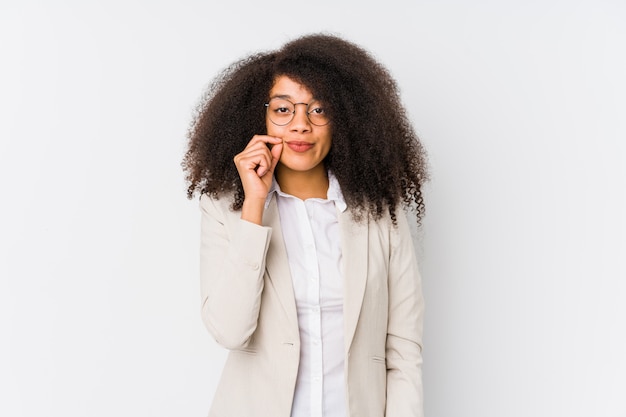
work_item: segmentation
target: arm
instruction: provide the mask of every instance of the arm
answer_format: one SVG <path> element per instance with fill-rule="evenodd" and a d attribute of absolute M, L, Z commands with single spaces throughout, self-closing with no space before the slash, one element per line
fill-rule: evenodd
<path fill-rule="evenodd" d="M 263 288 L 263 276 L 265 268 L 265 258 L 271 235 L 271 229 L 239 219 L 228 223 L 226 218 L 229 214 L 227 203 L 217 202 L 203 194 L 200 203 L 202 215 L 201 234 L 201 280 L 202 318 L 209 331 L 219 344 L 229 349 L 244 348 L 256 328 L 260 307 Z"/>
<path fill-rule="evenodd" d="M 423 417 L 422 360 L 422 344 L 423 312 L 424 306 L 419 272 L 409 228 L 405 215 L 401 212 L 398 216 L 398 227 L 391 230 L 391 250 L 389 272 L 389 310 L 386 349 L 387 375 L 387 394 L 386 417 Z"/>
<path fill-rule="evenodd" d="M 201 280 L 202 314 L 204 323 L 217 342 L 229 349 L 238 349 L 246 346 L 250 337 L 256 329 L 260 308 L 266 255 L 269 245 L 271 229 L 261 226 L 265 200 L 271 185 L 273 173 L 282 151 L 282 139 L 263 135 L 255 135 L 243 151 L 233 158 L 243 185 L 245 197 L 239 220 L 234 221 L 226 203 L 222 201 L 218 202 L 205 195 L 201 196 L 202 223 L 201 246 Z"/>

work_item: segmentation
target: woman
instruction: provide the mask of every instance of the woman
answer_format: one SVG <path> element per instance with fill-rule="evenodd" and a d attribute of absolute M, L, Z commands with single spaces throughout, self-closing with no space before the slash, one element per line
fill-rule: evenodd
<path fill-rule="evenodd" d="M 424 209 L 421 188 L 427 177 L 425 153 L 404 113 L 395 84 L 388 72 L 360 47 L 334 36 L 310 35 L 291 41 L 278 51 L 254 55 L 233 64 L 212 84 L 190 131 L 189 147 L 183 164 L 189 180 L 188 197 L 200 192 L 202 217 L 201 272 L 202 317 L 208 329 L 217 342 L 230 351 L 211 409 L 211 416 L 263 417 L 312 416 L 400 417 L 422 415 L 421 359 L 423 303 L 418 269 L 403 207 L 412 207 L 420 220 Z"/>

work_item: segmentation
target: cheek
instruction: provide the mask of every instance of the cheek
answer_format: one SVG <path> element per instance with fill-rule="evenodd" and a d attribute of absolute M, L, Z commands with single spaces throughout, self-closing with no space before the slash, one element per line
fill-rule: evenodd
<path fill-rule="evenodd" d="M 283 127 L 275 125 L 268 120 L 266 118 L 266 129 L 267 135 L 271 136 L 282 137 L 283 129 Z"/>
<path fill-rule="evenodd" d="M 330 134 L 328 134 L 324 141 L 324 157 L 329 153 L 332 143 L 332 138 Z"/>

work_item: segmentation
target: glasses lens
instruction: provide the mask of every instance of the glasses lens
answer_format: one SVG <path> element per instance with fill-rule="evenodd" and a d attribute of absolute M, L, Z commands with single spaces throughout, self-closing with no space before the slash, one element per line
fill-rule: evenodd
<path fill-rule="evenodd" d="M 274 98 L 269 101 L 268 106 L 268 113 L 270 120 L 274 123 L 278 125 L 286 125 L 290 123 L 293 118 L 294 114 L 294 105 L 290 101 L 280 98 Z"/>
<path fill-rule="evenodd" d="M 269 118 L 273 124 L 284 126 L 290 123 L 294 118 L 296 105 L 290 101 L 286 99 L 275 97 L 270 100 L 266 105 Z M 304 103 L 298 103 L 298 104 L 307 106 L 306 110 L 309 121 L 314 125 L 323 126 L 329 123 L 328 115 L 326 111 L 319 102 L 313 101 L 307 105 Z"/>
<path fill-rule="evenodd" d="M 329 119 L 326 111 L 319 102 L 313 100 L 308 106 L 308 117 L 312 124 L 320 126 L 323 126 L 329 123 Z"/>

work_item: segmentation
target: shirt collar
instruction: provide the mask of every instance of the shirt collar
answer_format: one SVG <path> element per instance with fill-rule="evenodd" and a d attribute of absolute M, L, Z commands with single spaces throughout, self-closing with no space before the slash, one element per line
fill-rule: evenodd
<path fill-rule="evenodd" d="M 329 183 L 329 187 L 327 193 L 327 199 L 334 202 L 337 208 L 343 213 L 347 208 L 347 204 L 346 204 L 338 182 L 335 176 L 329 170 L 328 175 Z M 269 205 L 271 200 L 275 194 L 286 196 L 290 196 L 289 194 L 282 192 L 279 185 L 273 176 L 272 183 L 270 189 L 266 198 L 265 207 L 266 209 Z"/>

